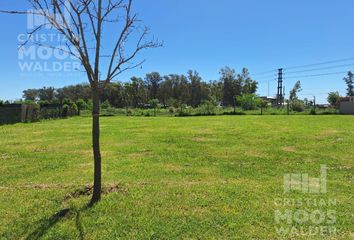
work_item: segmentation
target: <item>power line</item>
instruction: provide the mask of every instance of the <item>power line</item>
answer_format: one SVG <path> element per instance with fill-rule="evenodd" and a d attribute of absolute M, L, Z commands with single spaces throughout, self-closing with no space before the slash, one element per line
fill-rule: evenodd
<path fill-rule="evenodd" d="M 351 58 L 346 58 L 342 59 L 329 61 L 316 63 L 304 65 L 295 66 L 283 68 L 284 71 L 294 69 L 298 69 L 311 67 L 315 66 L 326 65 L 336 63 L 345 62 L 354 60 L 354 57 L 349 57 Z M 262 72 L 251 74 L 253 76 L 260 76 L 265 75 L 271 73 L 275 73 L 279 70 L 277 69 L 272 69 L 274 70 L 270 70 Z M 325 68 L 333 68 L 341 67 L 350 66 L 354 65 L 354 63 L 350 64 L 348 64 L 336 66 L 331 66 Z M 321 70 L 326 69 L 324 68 L 322 69 L 316 69 L 317 70 Z M 311 71 L 309 70 L 301 70 L 304 71 Z M 315 68 L 314 70 L 310 70 L 312 71 L 315 71 Z M 302 71 L 297 71 L 300 72 Z M 288 73 L 290 73 L 289 71 Z"/>
<path fill-rule="evenodd" d="M 259 83 L 269 82 L 273 82 L 278 80 L 276 79 L 270 79 L 266 80 L 260 80 L 262 81 L 254 80 L 257 81 Z"/>
<path fill-rule="evenodd" d="M 316 96 L 321 95 L 326 95 L 330 93 L 331 92 L 323 93 L 325 92 L 321 93 L 312 93 L 306 94 L 299 92 L 298 95 L 305 96 L 311 96 L 318 95 Z"/>
<path fill-rule="evenodd" d="M 344 72 L 337 72 L 329 73 L 319 74 L 309 75 L 297 76 L 293 76 L 287 77 L 287 79 L 300 78 L 307 78 L 312 77 L 323 76 L 332 75 L 345 74 L 348 72 L 346 71 Z"/>
<path fill-rule="evenodd" d="M 275 74 L 271 74 L 273 75 L 269 75 L 260 77 L 255 77 L 256 80 L 260 80 L 274 78 L 278 76 Z"/>
<path fill-rule="evenodd" d="M 278 70 L 268 70 L 270 71 L 258 72 L 260 73 L 251 74 L 252 76 L 263 75 L 270 73 L 274 73 Z"/>
<path fill-rule="evenodd" d="M 349 64 L 339 65 L 326 67 L 316 68 L 304 70 L 295 71 L 285 72 L 285 74 L 291 74 L 295 73 L 310 72 L 314 71 L 323 70 L 332 69 L 345 67 L 354 66 L 354 63 Z"/>
<path fill-rule="evenodd" d="M 326 65 L 334 63 L 344 62 L 354 60 L 354 57 L 350 57 L 352 58 L 349 58 L 337 60 L 330 61 L 317 63 L 305 65 L 296 66 L 285 68 L 284 69 L 284 70 L 295 69 L 311 67 L 313 66 Z"/>
<path fill-rule="evenodd" d="M 284 68 L 285 74 L 285 79 L 292 79 L 299 78 L 297 79 L 306 78 L 311 78 L 315 77 L 335 75 L 344 74 L 348 73 L 348 71 L 343 71 L 324 73 L 305 75 L 296 75 L 296 73 L 301 73 L 312 72 L 316 71 L 333 69 L 347 67 L 354 66 L 354 63 L 343 64 L 337 65 L 330 65 L 331 64 L 344 62 L 353 61 L 354 57 L 350 57 L 352 58 L 347 58 L 343 59 L 324 62 L 304 65 Z M 268 96 L 269 92 L 270 84 L 276 81 L 277 74 L 274 74 L 279 70 L 269 70 L 271 71 L 266 71 L 254 74 L 251 74 L 251 76 L 260 76 L 255 78 L 258 83 L 267 83 L 268 87 Z M 323 65 L 329 65 L 329 66 L 320 67 L 314 68 L 309 68 Z M 325 95 L 329 93 L 322 93 L 322 92 L 316 94 L 321 95 Z M 297 71 L 286 71 L 292 69 Z M 292 76 L 293 73 L 296 76 Z M 271 75 L 268 73 L 273 73 Z M 309 96 L 313 94 L 308 94 Z M 288 73 L 290 76 L 288 77 Z M 304 94 L 302 95 L 308 95 Z"/>

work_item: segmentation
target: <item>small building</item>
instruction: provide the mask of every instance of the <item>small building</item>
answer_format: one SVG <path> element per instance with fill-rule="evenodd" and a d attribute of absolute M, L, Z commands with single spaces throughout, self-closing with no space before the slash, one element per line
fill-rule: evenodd
<path fill-rule="evenodd" d="M 316 108 L 324 110 L 329 108 L 331 106 L 328 104 L 316 104 Z"/>
<path fill-rule="evenodd" d="M 354 115 L 354 96 L 350 96 L 348 97 L 340 98 L 340 114 Z"/>
<path fill-rule="evenodd" d="M 276 106 L 277 102 L 277 98 L 276 97 L 264 96 L 259 97 L 269 105 L 274 106 Z"/>

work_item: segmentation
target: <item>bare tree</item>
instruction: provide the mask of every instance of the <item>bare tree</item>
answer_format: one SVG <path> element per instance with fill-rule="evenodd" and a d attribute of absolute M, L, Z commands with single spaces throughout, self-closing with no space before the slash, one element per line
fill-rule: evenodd
<path fill-rule="evenodd" d="M 101 92 L 105 87 L 109 83 L 125 71 L 141 66 L 144 61 L 134 62 L 139 52 L 145 49 L 159 47 L 163 45 L 155 39 L 147 40 L 149 29 L 139 25 L 140 21 L 136 14 L 132 13 L 132 0 L 27 0 L 33 10 L 16 11 L 2 10 L 1 13 L 18 14 L 29 14 L 42 17 L 45 21 L 34 29 L 28 33 L 28 40 L 36 33 L 49 27 L 64 37 L 65 41 L 64 47 L 60 47 L 48 45 L 46 47 L 59 50 L 67 53 L 78 59 L 81 63 L 91 87 L 92 93 L 93 108 L 92 113 L 92 141 L 94 161 L 94 189 L 92 198 L 90 204 L 92 205 L 99 201 L 101 197 L 101 163 L 100 140 L 100 106 L 99 97 Z M 111 51 L 107 54 L 103 53 L 107 46 L 102 46 L 104 31 L 103 27 L 113 24 L 115 27 L 110 26 L 109 31 L 117 34 L 116 39 L 109 40 Z M 104 70 L 102 68 L 104 61 L 106 66 Z M 105 72 L 103 80 L 101 74 Z M 42 46 L 42 43 L 33 43 Z"/>

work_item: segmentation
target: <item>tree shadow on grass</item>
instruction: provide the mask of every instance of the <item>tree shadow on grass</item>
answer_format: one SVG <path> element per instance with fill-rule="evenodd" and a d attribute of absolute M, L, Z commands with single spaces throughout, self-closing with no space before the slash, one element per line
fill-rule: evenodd
<path fill-rule="evenodd" d="M 85 207 L 81 209 L 67 208 L 63 209 L 56 213 L 52 215 L 49 219 L 47 218 L 43 218 L 43 219 L 39 221 L 39 224 L 37 228 L 27 236 L 26 240 L 35 240 L 39 239 L 45 235 L 48 231 L 61 221 L 65 219 L 68 215 L 74 214 L 75 216 L 75 224 L 77 229 L 79 233 L 79 239 L 84 239 L 84 232 L 80 217 L 80 213 L 88 209 L 88 206 L 85 206 Z"/>
<path fill-rule="evenodd" d="M 79 233 L 80 240 L 84 240 L 84 231 L 80 218 L 80 211 L 77 211 L 76 214 L 76 220 L 75 218 L 76 227 Z"/>
<path fill-rule="evenodd" d="M 77 229 L 79 233 L 79 239 L 84 239 L 84 230 L 83 226 L 81 222 L 80 215 L 82 212 L 89 209 L 94 206 L 90 203 L 79 209 L 73 208 L 65 208 L 54 214 L 49 218 L 44 218 L 37 223 L 37 228 L 27 236 L 26 240 L 35 240 L 39 239 L 45 235 L 48 231 L 61 221 L 70 216 L 75 216 L 75 224 Z M 84 188 L 80 188 L 69 194 L 64 198 L 64 203 L 68 201 L 73 198 L 79 198 L 83 196 L 88 196 L 92 194 L 93 190 L 93 186 L 85 186 Z M 126 195 L 128 190 L 119 185 L 115 184 L 114 185 L 110 185 L 102 187 L 102 193 L 107 194 L 116 192 L 120 192 Z"/>

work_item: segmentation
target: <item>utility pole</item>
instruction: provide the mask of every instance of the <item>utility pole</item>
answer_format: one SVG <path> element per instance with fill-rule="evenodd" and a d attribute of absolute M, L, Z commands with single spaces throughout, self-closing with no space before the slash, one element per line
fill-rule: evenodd
<path fill-rule="evenodd" d="M 316 113 L 316 96 L 314 96 L 313 107 L 313 111 L 315 115 Z"/>
<path fill-rule="evenodd" d="M 278 83 L 277 100 L 277 104 L 278 106 L 282 106 L 283 104 L 283 69 L 281 68 L 279 69 L 278 70 Z"/>

